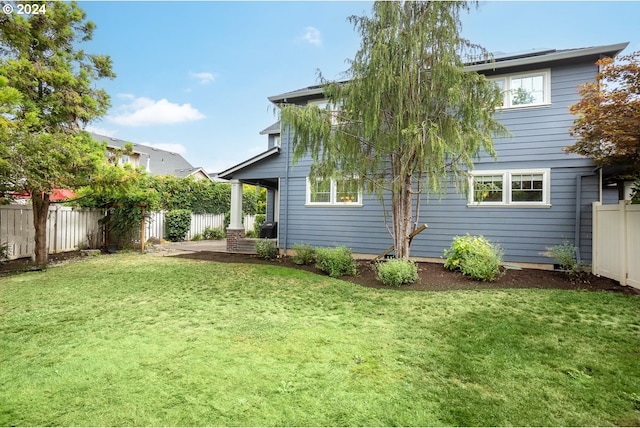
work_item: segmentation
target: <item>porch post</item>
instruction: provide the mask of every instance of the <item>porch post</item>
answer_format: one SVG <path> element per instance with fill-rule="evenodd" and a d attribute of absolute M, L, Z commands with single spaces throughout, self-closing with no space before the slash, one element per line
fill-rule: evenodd
<path fill-rule="evenodd" d="M 227 251 L 232 252 L 236 252 L 238 247 L 238 240 L 245 237 L 245 231 L 242 222 L 242 183 L 236 179 L 231 179 L 231 201 L 230 224 L 227 230 Z"/>

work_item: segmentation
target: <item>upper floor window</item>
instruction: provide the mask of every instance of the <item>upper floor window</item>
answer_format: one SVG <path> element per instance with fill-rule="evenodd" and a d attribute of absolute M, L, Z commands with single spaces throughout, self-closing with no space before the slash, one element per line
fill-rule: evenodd
<path fill-rule="evenodd" d="M 119 163 L 120 165 L 124 165 L 128 163 L 131 163 L 131 160 L 129 155 L 121 155 L 119 159 Z"/>
<path fill-rule="evenodd" d="M 273 137 L 273 146 L 276 147 L 281 147 L 281 139 L 280 135 L 277 135 Z"/>
<path fill-rule="evenodd" d="M 550 169 L 514 170 L 472 171 L 470 179 L 469 206 L 489 206 L 550 207 Z"/>
<path fill-rule="evenodd" d="M 359 179 L 352 177 L 347 177 L 340 179 L 328 179 L 324 180 L 316 177 L 307 177 L 306 205 L 316 206 L 362 206 L 362 187 Z"/>
<path fill-rule="evenodd" d="M 332 103 L 325 99 L 323 100 L 309 101 L 308 104 L 317 106 L 321 110 L 325 110 L 330 112 L 331 116 L 331 125 L 338 125 L 338 114 L 340 110 L 340 106 Z"/>
<path fill-rule="evenodd" d="M 500 88 L 503 94 L 503 108 L 515 108 L 550 104 L 551 100 L 550 93 L 550 69 L 531 72 L 497 76 L 489 78 Z"/>

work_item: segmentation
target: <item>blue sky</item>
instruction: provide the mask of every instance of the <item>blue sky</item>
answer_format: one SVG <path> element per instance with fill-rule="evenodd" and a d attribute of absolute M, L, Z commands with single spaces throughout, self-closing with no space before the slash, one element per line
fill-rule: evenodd
<path fill-rule="evenodd" d="M 326 78 L 338 78 L 347 68 L 346 59 L 352 58 L 359 46 L 359 37 L 347 21 L 347 16 L 370 14 L 372 2 L 291 2 L 145 1 L 79 1 L 80 5 L 97 27 L 93 40 L 82 46 L 86 52 L 111 55 L 116 79 L 97 81 L 96 85 L 107 90 L 111 96 L 111 109 L 101 121 L 92 123 L 89 129 L 101 134 L 180 153 L 193 165 L 203 167 L 210 172 L 219 172 L 265 150 L 267 141 L 259 132 L 277 120 L 267 97 L 317 83 L 316 71 L 320 69 Z M 640 2 L 533 2 L 484 1 L 478 9 L 463 17 L 463 35 L 491 51 L 515 52 L 539 48 L 555 48 L 560 49 L 630 42 L 624 53 L 640 50 Z"/>

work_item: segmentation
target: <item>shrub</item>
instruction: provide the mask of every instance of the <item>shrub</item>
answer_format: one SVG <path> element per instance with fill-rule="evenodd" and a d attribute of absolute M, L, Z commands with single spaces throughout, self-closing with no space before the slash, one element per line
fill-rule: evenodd
<path fill-rule="evenodd" d="M 246 238 L 257 238 L 259 236 L 254 230 L 250 230 L 246 232 L 245 235 Z"/>
<path fill-rule="evenodd" d="M 203 239 L 203 235 L 200 233 L 196 233 L 192 238 L 191 240 L 194 241 L 201 241 Z"/>
<path fill-rule="evenodd" d="M 471 276 L 474 280 L 491 281 L 497 279 L 500 273 L 500 267 L 502 260 L 502 252 L 498 246 L 492 243 L 481 236 L 473 236 L 467 235 L 454 237 L 451 247 L 443 253 L 447 257 L 444 267 L 450 270 L 459 270 L 465 275 Z"/>
<path fill-rule="evenodd" d="M 551 247 L 547 247 L 546 255 L 555 259 L 561 270 L 565 271 L 572 275 L 578 275 L 582 270 L 582 266 L 577 263 L 577 250 L 576 246 L 566 241 L 561 244 Z"/>
<path fill-rule="evenodd" d="M 262 214 L 258 214 L 255 216 L 253 232 L 254 232 L 257 238 L 260 234 L 260 230 L 262 226 L 266 221 L 266 215 Z"/>
<path fill-rule="evenodd" d="M 267 260 L 270 260 L 278 256 L 278 250 L 275 243 L 272 241 L 267 239 L 263 239 L 256 242 L 256 252 L 258 256 Z"/>
<path fill-rule="evenodd" d="M 225 233 L 223 228 L 221 227 L 215 228 L 209 227 L 205 227 L 204 231 L 203 232 L 203 238 L 207 240 L 220 240 L 225 238 Z"/>
<path fill-rule="evenodd" d="M 345 275 L 355 275 L 357 272 L 356 263 L 352 256 L 352 252 L 350 248 L 341 246 L 334 248 L 319 248 L 315 250 L 316 256 L 316 268 L 326 273 L 330 276 L 336 278 Z"/>
<path fill-rule="evenodd" d="M 414 262 L 407 259 L 391 259 L 384 262 L 378 263 L 376 267 L 377 273 L 376 278 L 385 285 L 394 286 L 399 286 L 417 281 L 418 277 L 417 265 Z"/>
<path fill-rule="evenodd" d="M 8 259 L 9 253 L 9 247 L 7 243 L 0 243 L 0 262 L 2 262 Z"/>
<path fill-rule="evenodd" d="M 165 217 L 166 236 L 167 240 L 174 242 L 183 241 L 185 238 L 190 228 L 191 222 L 191 211 L 187 210 L 174 210 L 166 212 Z"/>
<path fill-rule="evenodd" d="M 295 251 L 295 255 L 292 256 L 292 260 L 295 264 L 302 265 L 309 265 L 315 262 L 316 256 L 314 248 L 308 244 L 303 244 L 297 243 L 293 245 L 293 250 Z"/>

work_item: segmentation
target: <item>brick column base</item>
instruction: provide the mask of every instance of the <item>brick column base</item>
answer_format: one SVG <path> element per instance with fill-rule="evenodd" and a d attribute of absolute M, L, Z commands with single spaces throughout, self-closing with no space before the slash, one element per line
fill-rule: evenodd
<path fill-rule="evenodd" d="M 226 250 L 229 252 L 237 252 L 238 246 L 238 241 L 245 237 L 245 229 L 226 229 L 227 236 L 226 241 Z"/>

